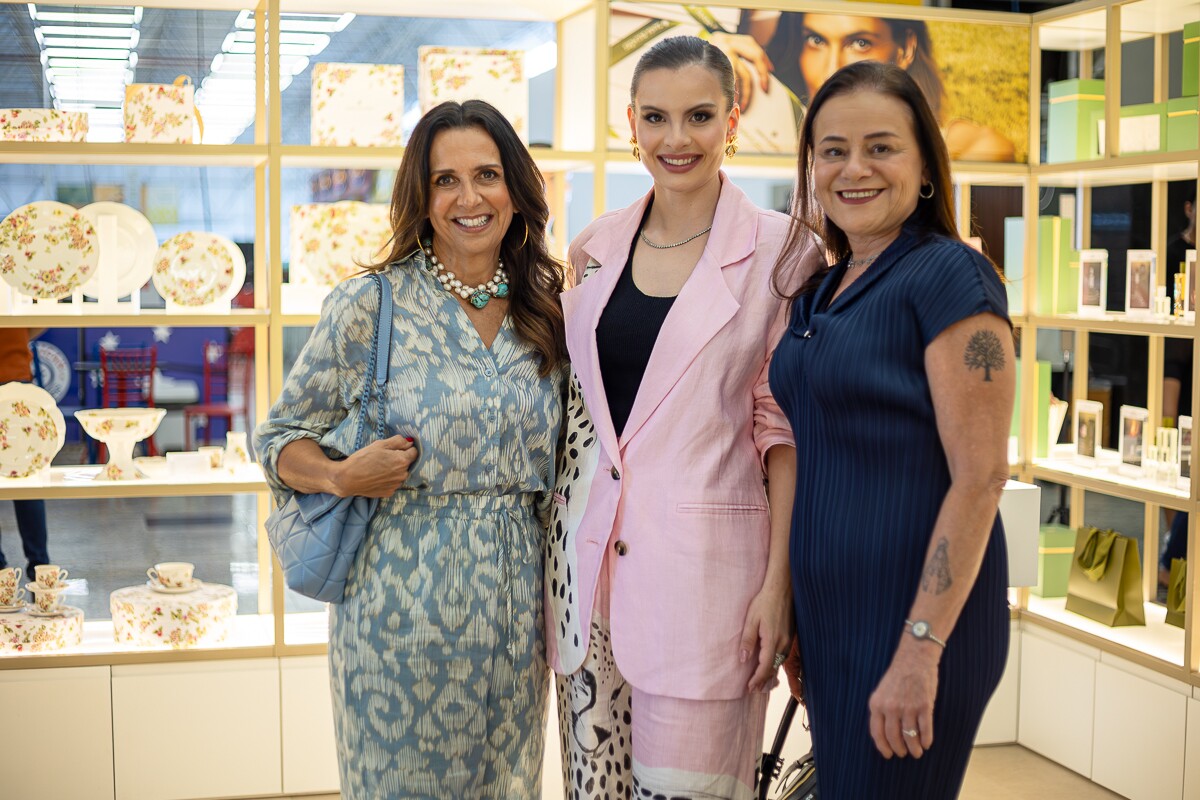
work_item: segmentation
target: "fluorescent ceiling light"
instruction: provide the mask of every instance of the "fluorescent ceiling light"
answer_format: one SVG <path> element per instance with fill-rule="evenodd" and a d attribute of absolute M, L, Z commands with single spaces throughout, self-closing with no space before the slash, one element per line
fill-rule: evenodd
<path fill-rule="evenodd" d="M 283 32 L 334 33 L 342 31 L 357 16 L 353 13 L 335 14 L 307 14 L 283 12 L 280 16 L 279 29 Z M 241 10 L 234 24 L 236 28 L 244 30 L 253 30 L 255 26 L 255 18 L 253 12 L 249 10 Z"/>
<path fill-rule="evenodd" d="M 126 49 L 120 50 L 71 48 L 46 48 L 43 52 L 50 59 L 60 58 L 104 60 L 111 61 L 124 61 L 130 57 L 130 50 Z"/>
<path fill-rule="evenodd" d="M 142 9 L 138 8 L 134 13 L 90 13 L 47 11 L 38 9 L 33 5 L 29 5 L 31 20 L 42 22 L 69 23 L 113 24 L 122 25 L 138 24 L 142 17 Z"/>
<path fill-rule="evenodd" d="M 77 51 L 68 51 L 73 55 L 69 57 L 55 57 L 47 58 L 43 51 L 43 61 L 50 69 L 72 68 L 93 69 L 99 72 L 123 68 L 126 65 L 122 61 L 109 59 L 105 60 L 73 57 Z M 130 53 L 129 67 L 136 65 L 136 53 Z"/>
<path fill-rule="evenodd" d="M 45 36 L 85 36 L 115 38 L 130 37 L 136 33 L 136 29 L 131 27 L 113 28 L 108 28 L 93 26 L 56 26 L 41 26 L 36 29 Z"/>
<path fill-rule="evenodd" d="M 94 49 L 115 50 L 129 50 L 137 43 L 128 41 L 119 41 L 98 39 L 70 38 L 50 37 L 41 41 L 42 46 L 48 49 L 59 48 Z"/>

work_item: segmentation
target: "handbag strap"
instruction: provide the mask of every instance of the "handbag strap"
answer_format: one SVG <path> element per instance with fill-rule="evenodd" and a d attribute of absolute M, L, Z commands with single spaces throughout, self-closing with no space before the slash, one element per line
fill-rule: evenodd
<path fill-rule="evenodd" d="M 1099 582 L 1104 576 L 1109 564 L 1109 558 L 1113 547 L 1119 535 L 1113 530 L 1101 530 L 1097 528 L 1089 528 L 1088 537 L 1076 558 L 1078 563 L 1090 580 Z"/>
<path fill-rule="evenodd" d="M 760 765 L 758 791 L 758 800 L 766 800 L 771 784 L 781 773 L 783 762 L 781 754 L 793 721 L 800 704 L 799 700 L 790 694 L 770 750 L 763 754 Z"/>
<path fill-rule="evenodd" d="M 359 416 L 354 447 L 356 453 L 363 445 L 368 407 L 372 398 L 375 398 L 380 409 L 376 416 L 376 440 L 384 439 L 384 415 L 382 411 L 382 398 L 388 375 L 393 324 L 393 300 L 390 282 L 385 276 L 379 273 L 372 273 L 371 276 L 375 281 L 380 292 L 380 306 L 372 342 L 371 361 L 370 370 L 365 377 L 360 401 Z"/>

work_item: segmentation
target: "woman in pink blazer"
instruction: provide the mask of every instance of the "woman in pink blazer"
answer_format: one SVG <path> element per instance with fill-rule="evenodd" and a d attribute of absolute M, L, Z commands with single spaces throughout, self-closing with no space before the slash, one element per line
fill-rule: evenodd
<path fill-rule="evenodd" d="M 750 799 L 762 743 L 768 690 L 789 646 L 793 628 L 787 540 L 796 466 L 792 434 L 766 383 L 769 358 L 785 327 L 784 304 L 772 291 L 771 270 L 788 231 L 788 217 L 759 209 L 719 170 L 724 157 L 735 153 L 738 115 L 730 63 L 720 51 L 696 37 L 672 37 L 649 49 L 635 68 L 629 111 L 633 151 L 655 180 L 652 191 L 633 206 L 601 216 L 573 241 L 569 258 L 579 284 L 561 296 L 574 371 L 546 554 L 547 646 L 558 684 L 565 789 L 568 798 L 678 797 Z M 819 266 L 813 247 L 795 280 Z"/>

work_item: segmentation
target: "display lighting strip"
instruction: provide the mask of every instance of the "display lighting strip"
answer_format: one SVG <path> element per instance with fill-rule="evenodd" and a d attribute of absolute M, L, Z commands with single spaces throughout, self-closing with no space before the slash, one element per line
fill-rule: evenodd
<path fill-rule="evenodd" d="M 256 109 L 255 60 L 255 19 L 252 11 L 243 10 L 238 13 L 232 30 L 224 39 L 220 52 L 213 59 L 209 73 L 201 82 L 195 98 L 204 120 L 204 144 L 228 144 L 233 142 L 253 123 Z M 281 92 L 289 86 L 294 76 L 308 67 L 311 58 L 321 52 L 329 45 L 332 35 L 343 30 L 354 18 L 356 14 L 315 14 L 280 13 L 279 25 L 280 81 Z"/>
<path fill-rule="evenodd" d="M 124 140 L 123 107 L 126 85 L 132 82 L 138 57 L 136 50 L 140 36 L 139 28 L 143 15 L 143 7 L 95 6 L 72 6 L 72 11 L 64 11 L 62 6 L 39 7 L 35 4 L 28 4 L 44 74 L 55 109 L 88 112 L 88 142 L 118 142 Z"/>

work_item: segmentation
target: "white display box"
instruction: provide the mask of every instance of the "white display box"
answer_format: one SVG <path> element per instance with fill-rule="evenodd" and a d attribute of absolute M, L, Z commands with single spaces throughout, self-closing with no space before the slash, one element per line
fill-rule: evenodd
<path fill-rule="evenodd" d="M 1005 485 L 999 504 L 999 508 L 1006 536 L 1009 568 L 1009 585 L 1016 587 L 1036 585 L 1038 576 L 1038 555 L 1040 508 L 1040 486 L 1009 480 Z"/>

